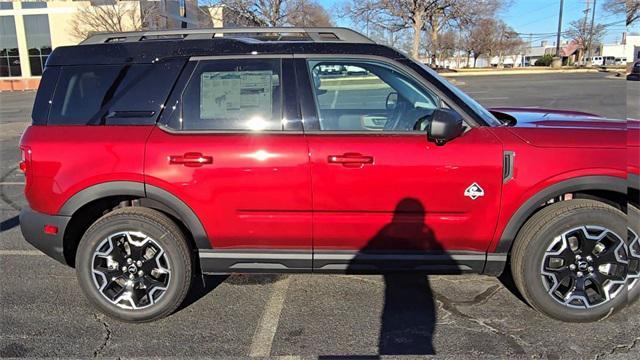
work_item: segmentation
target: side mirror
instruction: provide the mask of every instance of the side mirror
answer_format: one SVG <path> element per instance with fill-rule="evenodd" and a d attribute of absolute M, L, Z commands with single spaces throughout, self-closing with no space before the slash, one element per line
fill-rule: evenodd
<path fill-rule="evenodd" d="M 396 108 L 398 99 L 398 93 L 396 92 L 391 92 L 387 95 L 386 100 L 386 109 L 389 110 L 393 110 Z"/>
<path fill-rule="evenodd" d="M 442 145 L 451 140 L 461 135 L 464 130 L 463 121 L 462 117 L 456 112 L 450 109 L 440 108 L 442 109 L 436 109 L 431 116 L 431 119 L 427 128 L 427 136 L 429 141 L 433 141 L 438 145 Z"/>

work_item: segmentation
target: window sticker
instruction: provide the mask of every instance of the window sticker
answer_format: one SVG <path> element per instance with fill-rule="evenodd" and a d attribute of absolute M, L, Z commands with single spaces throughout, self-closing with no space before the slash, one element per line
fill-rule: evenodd
<path fill-rule="evenodd" d="M 243 119 L 261 115 L 270 117 L 272 113 L 273 87 L 278 85 L 278 77 L 269 70 L 263 71 L 240 71 L 218 72 L 203 72 L 201 78 L 200 119 L 207 119 L 226 118 Z"/>

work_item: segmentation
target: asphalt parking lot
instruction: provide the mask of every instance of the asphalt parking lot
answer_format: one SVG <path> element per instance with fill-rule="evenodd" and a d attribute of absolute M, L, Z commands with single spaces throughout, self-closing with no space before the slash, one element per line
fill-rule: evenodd
<path fill-rule="evenodd" d="M 340 358 L 412 355 L 435 355 L 447 357 L 638 358 L 640 354 L 640 303 L 596 324 L 568 324 L 557 322 L 537 313 L 526 305 L 497 279 L 483 276 L 392 276 L 258 275 L 207 276 L 190 294 L 187 302 L 178 312 L 158 322 L 145 324 L 126 324 L 107 318 L 91 308 L 78 289 L 74 271 L 41 254 L 22 239 L 17 221 L 18 210 L 25 204 L 22 194 L 22 178 L 16 168 L 19 136 L 27 125 L 34 93 L 0 93 L 0 273 L 2 280 L 0 287 L 0 357 L 93 357 L 188 356 L 227 357 Z M 638 117 L 640 83 L 608 78 L 610 73 L 556 75 L 463 77 L 456 80 L 464 90 L 487 106 L 537 106 L 580 110 L 618 118 L 627 116 L 625 91 L 633 98 L 628 117 Z"/>

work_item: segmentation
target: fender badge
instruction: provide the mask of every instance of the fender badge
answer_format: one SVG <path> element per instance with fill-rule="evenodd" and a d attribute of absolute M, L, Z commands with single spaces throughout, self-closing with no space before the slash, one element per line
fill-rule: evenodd
<path fill-rule="evenodd" d="M 476 198 L 484 196 L 484 190 L 475 182 L 469 186 L 464 192 L 464 196 L 471 198 L 473 200 L 478 199 Z"/>

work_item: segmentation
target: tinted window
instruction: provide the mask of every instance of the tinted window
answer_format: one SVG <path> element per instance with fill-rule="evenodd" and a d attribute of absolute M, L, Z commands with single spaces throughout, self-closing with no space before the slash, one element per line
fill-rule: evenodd
<path fill-rule="evenodd" d="M 36 96 L 32 113 L 32 121 L 34 125 L 46 125 L 50 107 L 50 102 L 52 99 L 57 82 L 60 68 L 55 67 L 50 67 L 45 70 L 42 76 Z"/>
<path fill-rule="evenodd" d="M 261 59 L 259 60 L 226 60 L 202 61 L 197 67 L 183 94 L 183 129 L 214 130 L 283 130 L 282 113 L 282 94 L 281 62 L 277 59 Z"/>
<path fill-rule="evenodd" d="M 48 56 L 52 50 L 48 15 L 28 15 L 23 17 L 24 21 L 25 31 L 29 56 L 31 75 L 34 76 L 42 75 L 45 63 Z"/>
<path fill-rule="evenodd" d="M 181 59 L 155 64 L 114 65 L 88 66 L 68 66 L 61 69 L 52 104 L 48 124 L 80 125 L 87 124 L 97 125 L 102 124 L 154 124 L 157 118 L 172 86 L 184 63 Z"/>
<path fill-rule="evenodd" d="M 27 2 L 22 2 L 22 4 L 21 4 L 23 9 L 45 8 L 47 7 L 47 3 L 43 1 L 29 1 Z"/>
<path fill-rule="evenodd" d="M 411 79 L 393 68 L 381 63 L 365 61 L 353 61 L 323 60 L 309 62 L 310 71 L 320 123 L 320 129 L 330 131 L 413 131 L 420 120 L 428 117 L 441 104 L 438 98 Z"/>
<path fill-rule="evenodd" d="M 0 16 L 0 77 L 12 77 L 21 76 L 20 62 L 16 32 L 15 20 L 13 16 Z"/>

